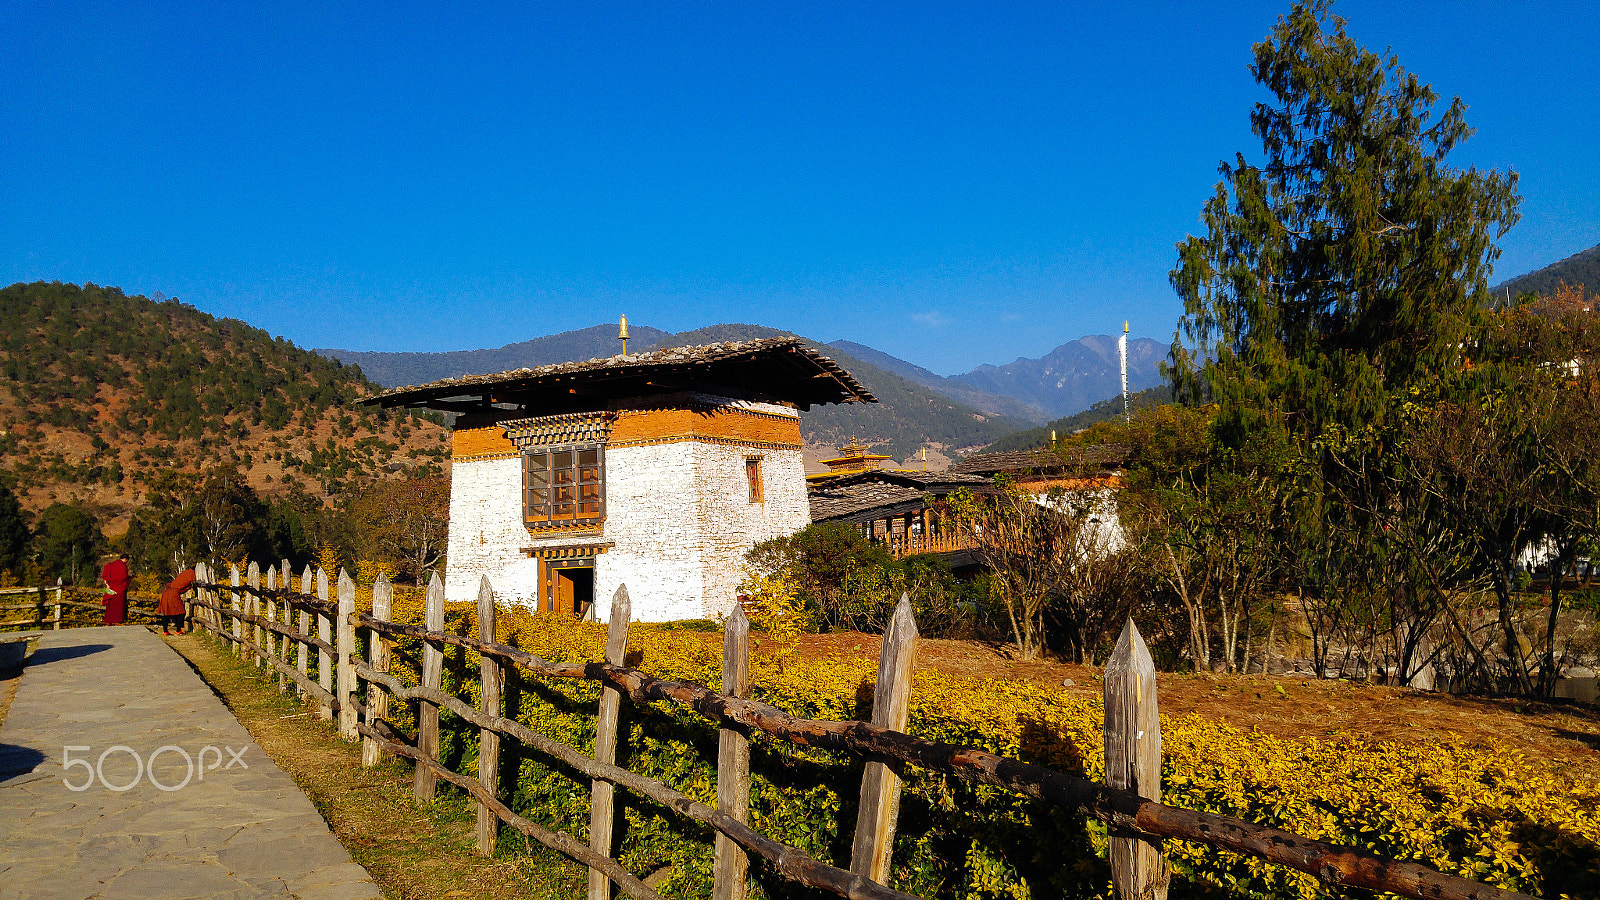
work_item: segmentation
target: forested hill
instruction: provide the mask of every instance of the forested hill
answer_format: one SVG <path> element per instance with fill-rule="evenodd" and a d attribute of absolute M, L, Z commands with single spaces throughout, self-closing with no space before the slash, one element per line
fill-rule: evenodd
<path fill-rule="evenodd" d="M 498 348 L 430 353 L 362 351 L 320 349 L 315 352 L 350 365 L 358 365 L 369 379 L 386 388 L 417 385 L 468 374 L 486 374 L 572 361 L 608 357 L 620 351 L 617 324 L 603 324 L 506 345 Z M 668 337 L 667 331 L 635 324 L 630 331 L 635 347 L 642 347 Z"/>
<path fill-rule="evenodd" d="M 156 475 L 167 471 L 201 472 L 219 465 L 235 465 L 253 488 L 270 495 L 300 488 L 320 498 L 361 481 L 398 470 L 441 471 L 448 455 L 444 429 L 437 422 L 355 406 L 353 400 L 375 389 L 356 368 L 346 367 L 237 320 L 218 319 L 175 300 L 158 301 L 124 294 L 118 288 L 41 282 L 0 288 L 0 476 L 34 514 L 57 499 L 86 508 L 115 533 Z"/>
<path fill-rule="evenodd" d="M 1497 299 L 1503 299 L 1509 294 L 1513 298 L 1524 293 L 1536 293 L 1550 299 L 1563 282 L 1570 287 L 1584 286 L 1586 295 L 1600 296 L 1600 244 L 1535 271 L 1513 278 L 1491 289 Z"/>
<path fill-rule="evenodd" d="M 813 348 L 838 362 L 880 400 L 877 404 L 853 403 L 816 407 L 802 414 L 801 428 L 808 445 L 836 447 L 855 436 L 874 447 L 875 452 L 887 453 L 899 460 L 908 460 L 925 446 L 947 458 L 980 447 L 1027 426 L 1027 422 L 984 413 L 905 378 L 872 365 L 836 348 L 805 339 Z M 660 342 L 659 347 L 683 346 L 792 335 L 788 332 L 757 325 L 725 324 L 672 335 Z"/>

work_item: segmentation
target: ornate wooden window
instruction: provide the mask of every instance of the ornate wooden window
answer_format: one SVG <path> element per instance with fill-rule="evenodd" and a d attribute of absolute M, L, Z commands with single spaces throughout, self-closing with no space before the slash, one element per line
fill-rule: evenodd
<path fill-rule="evenodd" d="M 600 523 L 605 513 L 604 470 L 604 445 L 600 443 L 534 446 L 523 453 L 524 518 L 527 525 L 535 528 L 566 524 Z"/>
<path fill-rule="evenodd" d="M 745 468 L 749 491 L 749 503 L 764 503 L 762 476 L 762 457 L 747 457 L 745 461 Z"/>

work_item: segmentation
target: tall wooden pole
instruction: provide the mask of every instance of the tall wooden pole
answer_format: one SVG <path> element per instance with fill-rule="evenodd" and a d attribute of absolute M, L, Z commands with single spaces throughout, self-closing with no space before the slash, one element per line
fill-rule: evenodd
<path fill-rule="evenodd" d="M 498 717 L 500 713 L 503 672 L 499 658 L 480 653 L 481 710 L 485 715 Z M 499 733 L 484 727 L 480 732 L 478 763 L 478 780 L 492 797 L 498 793 Z M 485 574 L 480 580 L 478 599 L 479 640 L 487 643 L 495 642 L 496 620 L 493 589 Z M 494 810 L 481 802 L 477 809 L 476 832 L 478 852 L 486 856 L 493 855 L 497 840 L 499 819 Z"/>
<path fill-rule="evenodd" d="M 719 729 L 719 743 L 717 781 L 718 810 L 741 822 L 747 822 L 749 795 L 749 743 L 743 732 L 725 727 Z M 724 695 L 744 699 L 749 698 L 749 624 L 741 606 L 735 605 L 725 627 L 724 648 L 721 689 Z M 718 832 L 715 839 L 713 900 L 744 900 L 747 883 L 748 858 L 745 850 L 725 834 Z"/>
<path fill-rule="evenodd" d="M 372 628 L 369 633 L 367 650 L 369 667 L 377 672 L 387 674 L 390 666 L 390 650 L 387 638 L 382 632 Z M 388 713 L 388 696 L 381 684 L 368 681 L 366 723 L 370 728 L 377 728 Z M 372 617 L 387 622 L 392 618 L 392 587 L 386 575 L 380 575 L 373 586 Z M 367 738 L 363 740 L 362 765 L 366 767 L 376 765 L 380 757 L 380 748 L 375 740 Z"/>
<path fill-rule="evenodd" d="M 1161 797 L 1161 742 L 1154 665 L 1144 640 L 1129 617 L 1104 670 L 1103 681 L 1105 715 L 1104 738 L 1107 786 L 1135 791 L 1140 796 L 1159 802 Z M 1171 872 L 1157 845 L 1124 829 L 1113 827 L 1109 844 L 1109 857 L 1115 891 L 1120 900 L 1165 900 Z"/>
<path fill-rule="evenodd" d="M 887 886 L 899 804 L 901 780 L 895 768 L 885 762 L 869 761 L 864 770 L 850 871 Z M 908 595 L 903 594 L 884 637 L 874 697 L 872 724 L 894 731 L 904 731 L 909 717 L 909 701 L 917 631 Z"/>
<path fill-rule="evenodd" d="M 591 800 L 590 849 L 598 855 L 607 857 L 611 856 L 615 809 L 613 784 L 596 779 L 592 781 Z M 621 695 L 615 688 L 605 687 L 600 700 L 594 758 L 596 762 L 610 765 L 615 763 Z M 613 597 L 607 631 L 606 662 L 620 666 L 624 662 L 631 611 L 631 603 L 625 586 L 619 585 Z M 611 900 L 611 881 L 602 871 L 590 868 L 588 900 Z"/>
<path fill-rule="evenodd" d="M 420 700 L 418 710 L 418 750 L 430 760 L 437 762 L 439 756 L 438 705 Z M 444 599 L 443 582 L 438 572 L 431 574 L 426 596 L 424 628 L 435 633 L 444 629 Z M 438 645 L 424 640 L 422 648 L 422 662 L 421 681 L 423 687 L 438 690 L 442 681 L 442 650 Z M 417 765 L 414 775 L 414 796 L 420 802 L 429 802 L 435 798 L 436 775 L 428 765 Z"/>
<path fill-rule="evenodd" d="M 321 687 L 333 695 L 336 687 L 333 680 L 333 655 L 330 651 L 319 648 L 318 655 L 318 680 Z M 332 627 L 332 621 L 320 608 L 317 614 L 319 638 L 331 648 L 336 640 Z M 316 576 L 317 597 L 325 605 L 330 599 L 328 572 L 319 566 Z M 319 715 L 325 720 L 332 719 L 332 709 L 319 708 Z"/>
<path fill-rule="evenodd" d="M 337 670 L 338 728 L 340 735 L 347 741 L 354 741 L 360 736 L 357 727 L 358 718 L 354 700 L 356 681 L 353 663 L 357 651 L 355 627 L 352 618 L 355 611 L 355 584 L 346 571 L 340 569 L 337 585 L 337 608 L 335 661 Z"/>

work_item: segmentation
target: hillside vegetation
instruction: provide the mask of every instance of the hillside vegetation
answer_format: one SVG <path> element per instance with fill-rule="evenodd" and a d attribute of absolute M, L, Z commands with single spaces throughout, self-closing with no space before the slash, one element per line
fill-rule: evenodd
<path fill-rule="evenodd" d="M 0 288 L 0 482 L 11 485 L 25 510 L 36 513 L 58 500 L 85 508 L 116 534 L 161 475 L 235 467 L 252 488 L 267 495 L 298 491 L 324 498 L 376 477 L 402 472 L 441 474 L 449 456 L 445 431 L 437 421 L 356 406 L 353 401 L 375 389 L 356 368 L 343 366 L 237 320 L 217 319 L 175 299 L 160 301 L 125 294 L 116 287 L 41 282 Z"/>
<path fill-rule="evenodd" d="M 1546 298 L 1552 298 L 1562 284 L 1572 287 L 1586 286 L 1590 295 L 1600 292 L 1600 244 L 1530 273 L 1509 280 L 1493 288 L 1491 293 L 1501 301 L 1509 294 L 1513 298 L 1525 293 L 1536 293 Z"/>
<path fill-rule="evenodd" d="M 838 362 L 879 399 L 879 404 L 844 404 L 816 407 L 802 414 L 802 432 L 807 444 L 836 447 L 855 437 L 879 451 L 906 460 L 925 446 L 949 456 L 975 449 L 1026 426 L 1026 422 L 985 413 L 937 393 L 901 376 L 888 372 L 837 349 L 805 339 L 812 348 Z M 657 347 L 682 346 L 793 335 L 777 329 L 747 324 L 724 324 L 668 336 Z"/>

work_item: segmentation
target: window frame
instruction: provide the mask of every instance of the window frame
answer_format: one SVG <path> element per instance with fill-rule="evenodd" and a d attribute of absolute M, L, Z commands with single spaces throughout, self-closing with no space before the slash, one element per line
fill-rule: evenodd
<path fill-rule="evenodd" d="M 531 446 L 522 451 L 522 503 L 524 524 L 531 529 L 603 523 L 606 515 L 605 456 L 603 441 Z M 593 452 L 593 464 L 584 462 L 585 454 Z M 567 488 L 567 497 L 563 498 L 558 491 Z M 585 507 L 590 507 L 593 511 L 585 513 Z"/>
<path fill-rule="evenodd" d="M 745 471 L 749 495 L 749 504 L 764 504 L 764 469 L 762 456 L 746 456 L 745 461 Z"/>

